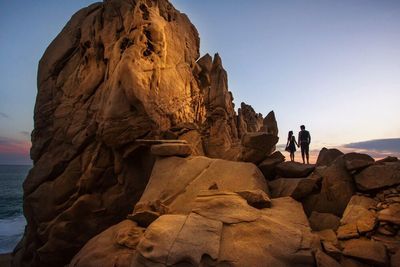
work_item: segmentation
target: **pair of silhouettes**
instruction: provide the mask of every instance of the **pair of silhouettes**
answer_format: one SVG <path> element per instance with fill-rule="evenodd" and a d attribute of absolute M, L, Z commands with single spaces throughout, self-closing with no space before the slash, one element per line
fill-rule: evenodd
<path fill-rule="evenodd" d="M 305 130 L 305 126 L 301 124 L 300 128 L 301 130 L 299 133 L 298 138 L 298 142 L 297 144 L 294 134 L 293 136 L 293 131 L 289 131 L 288 136 L 286 147 L 286 151 L 290 152 L 290 155 L 291 161 L 294 161 L 294 153 L 296 150 L 296 146 L 301 148 L 301 156 L 302 154 L 303 165 L 305 162 L 305 157 L 307 161 L 307 164 L 309 164 L 309 145 L 311 141 L 311 136 L 309 132 Z"/>

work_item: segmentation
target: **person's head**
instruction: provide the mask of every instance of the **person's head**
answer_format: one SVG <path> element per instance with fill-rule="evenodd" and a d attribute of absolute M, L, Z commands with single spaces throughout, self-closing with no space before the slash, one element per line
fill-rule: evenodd
<path fill-rule="evenodd" d="M 301 125 L 300 128 L 301 130 L 305 130 L 305 126 L 303 125 Z"/>
<path fill-rule="evenodd" d="M 288 135 L 288 139 L 290 139 L 293 135 L 293 131 L 289 131 Z"/>

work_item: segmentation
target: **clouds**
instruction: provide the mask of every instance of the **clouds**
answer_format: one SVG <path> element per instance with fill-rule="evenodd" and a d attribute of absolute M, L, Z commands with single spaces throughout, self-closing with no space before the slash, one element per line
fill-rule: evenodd
<path fill-rule="evenodd" d="M 7 113 L 1 112 L 0 113 L 0 118 L 10 119 L 8 118 L 10 118 L 9 115 L 5 114 Z"/>
<path fill-rule="evenodd" d="M 0 164 L 31 164 L 29 153 L 30 152 L 31 142 L 27 140 L 21 140 L 10 138 L 0 136 Z"/>
<path fill-rule="evenodd" d="M 352 148 L 368 150 L 380 151 L 384 151 L 388 153 L 392 152 L 395 153 L 400 153 L 400 138 L 393 138 L 389 139 L 384 139 L 372 140 L 360 142 L 351 143 L 343 146 L 347 148 Z"/>

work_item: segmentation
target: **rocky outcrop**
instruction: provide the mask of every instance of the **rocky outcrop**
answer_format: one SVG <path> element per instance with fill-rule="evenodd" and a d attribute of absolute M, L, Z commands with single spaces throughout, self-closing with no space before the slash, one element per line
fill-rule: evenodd
<path fill-rule="evenodd" d="M 338 158 L 329 166 L 319 171 L 322 177 L 321 182 L 320 192 L 308 196 L 303 203 L 307 214 L 311 214 L 312 210 L 323 213 L 331 213 L 337 216 L 341 217 L 348 203 L 355 192 L 355 188 L 353 178 L 346 169 L 343 158 Z"/>
<path fill-rule="evenodd" d="M 176 155 L 181 156 L 198 155 L 236 160 L 241 160 L 241 134 L 258 131 L 263 123 L 262 115 L 257 115 L 257 126 L 251 124 L 250 113 L 245 111 L 244 119 L 250 126 L 240 131 L 239 118 L 234 110 L 233 97 L 228 89 L 227 74 L 222 65 L 222 61 L 217 53 L 212 59 L 208 54 L 199 59 L 199 39 L 198 32 L 186 16 L 178 11 L 166 0 L 135 1 L 109 0 L 94 4 L 77 12 L 49 46 L 40 61 L 38 73 L 38 91 L 35 108 L 31 155 L 34 165 L 24 183 L 24 213 L 28 222 L 24 237 L 15 250 L 14 266 L 63 266 L 92 237 L 125 217 L 142 195 L 151 173 L 155 157 Z M 137 142 L 138 139 L 155 140 L 163 139 L 184 140 L 189 144 L 161 144 L 150 149 L 150 144 Z M 276 122 L 271 114 L 267 120 L 269 132 L 276 136 L 277 132 Z M 267 157 L 273 151 L 263 151 Z"/>
<path fill-rule="evenodd" d="M 332 266 L 337 263 L 388 265 L 390 260 L 396 264 L 400 247 L 399 176 L 398 162 L 392 157 L 375 163 L 368 155 L 352 153 L 344 155 L 339 151 L 326 149 L 321 152 L 316 166 L 284 162 L 281 153 L 272 154 L 278 141 L 278 129 L 274 113 L 270 112 L 265 118 L 244 102 L 236 114 L 225 70 L 220 55 L 199 57 L 199 39 L 197 31 L 185 15 L 176 10 L 167 0 L 108 0 L 90 6 L 76 13 L 46 51 L 39 64 L 38 87 L 31 155 L 34 165 L 24 183 L 24 212 L 28 223 L 23 238 L 14 252 L 13 266 L 199 266 Z M 315 230 L 321 230 L 312 234 L 309 220 Z M 337 231 L 337 218 L 341 218 Z"/>
<path fill-rule="evenodd" d="M 296 162 L 288 161 L 280 163 L 276 167 L 276 172 L 278 176 L 286 178 L 299 178 L 306 177 L 313 172 L 313 171 L 315 167 L 313 164 L 303 164 Z"/>
<path fill-rule="evenodd" d="M 320 151 L 317 159 L 316 166 L 327 166 L 331 164 L 336 158 L 342 155 L 343 155 L 343 153 L 337 149 L 333 148 L 332 149 L 328 149 L 324 147 Z"/>
<path fill-rule="evenodd" d="M 143 207 L 149 207 L 150 211 L 158 212 L 162 214 L 166 212 L 176 214 L 186 214 L 192 210 L 193 204 L 197 196 L 201 191 L 208 190 L 221 190 L 233 192 L 247 190 L 261 190 L 268 193 L 267 184 L 262 174 L 255 165 L 249 163 L 228 161 L 219 159 L 214 159 L 203 157 L 191 157 L 187 158 L 173 157 L 159 158 L 155 164 L 150 179 L 142 196 L 136 205 L 135 211 L 139 208 L 140 212 L 143 212 Z"/>
<path fill-rule="evenodd" d="M 279 198 L 272 201 L 272 208 L 257 209 L 249 206 L 245 199 L 234 193 L 224 192 L 214 190 L 199 195 L 196 199 L 192 211 L 187 215 L 175 214 L 162 215 L 148 227 L 144 233 L 126 237 L 126 243 L 131 244 L 137 243 L 135 247 L 130 247 L 130 252 L 123 255 L 126 245 L 114 246 L 114 251 L 109 251 L 108 259 L 104 259 L 104 263 L 112 261 L 124 266 L 151 266 L 155 264 L 159 266 L 211 266 L 219 265 L 240 266 L 288 266 L 295 265 L 312 266 L 314 262 L 313 249 L 318 248 L 318 238 L 310 232 L 308 223 L 300 204 L 290 198 Z M 95 255 L 99 252 L 99 257 L 103 258 L 102 250 L 118 243 L 118 238 L 111 237 L 106 231 L 93 238 L 75 257 L 70 266 L 84 266 L 90 257 L 94 260 Z M 122 226 L 129 223 L 124 222 L 113 227 L 118 232 L 123 231 Z M 108 241 L 108 243 L 98 243 L 103 247 L 92 247 L 96 240 Z M 138 233 L 137 228 L 133 226 L 132 231 Z"/>
<path fill-rule="evenodd" d="M 276 151 L 265 159 L 260 163 L 258 165 L 259 169 L 261 170 L 267 180 L 272 180 L 276 175 L 276 166 L 280 163 L 284 162 L 285 158 L 281 152 L 277 151 Z"/>
<path fill-rule="evenodd" d="M 400 184 L 400 163 L 396 162 L 391 163 L 385 163 L 381 165 L 374 165 L 369 167 L 365 169 L 360 173 L 355 176 L 355 179 L 358 189 L 365 191 L 384 188 L 390 186 Z M 379 177 L 379 179 L 376 178 Z"/>

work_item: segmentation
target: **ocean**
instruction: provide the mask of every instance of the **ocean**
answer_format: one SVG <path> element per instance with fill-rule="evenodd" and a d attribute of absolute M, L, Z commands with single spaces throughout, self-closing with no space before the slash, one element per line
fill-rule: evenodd
<path fill-rule="evenodd" d="M 0 254 L 12 252 L 14 248 L 22 237 L 26 222 L 23 215 L 22 204 L 23 193 L 22 184 L 28 172 L 32 166 L 28 165 L 0 165 Z"/>

